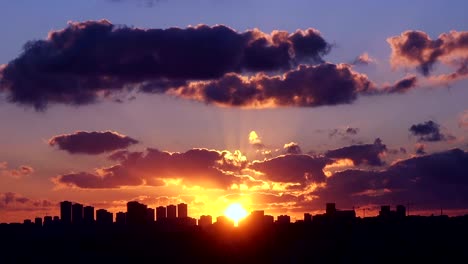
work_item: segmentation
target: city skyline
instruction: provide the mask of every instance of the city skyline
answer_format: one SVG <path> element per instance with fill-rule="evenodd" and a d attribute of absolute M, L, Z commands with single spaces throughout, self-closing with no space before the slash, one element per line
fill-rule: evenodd
<path fill-rule="evenodd" d="M 468 22 L 466 1 L 404 1 L 351 3 L 347 1 L 272 1 L 262 0 L 237 2 L 209 0 L 191 1 L 176 0 L 160 1 L 132 0 L 52 1 L 9 1 L 0 3 L 0 10 L 7 10 L 0 18 L 2 45 L 0 54 L 0 222 L 19 222 L 39 216 L 60 216 L 59 203 L 64 200 L 105 210 L 101 214 L 124 212 L 128 201 L 136 201 L 153 209 L 156 216 L 160 206 L 187 204 L 191 217 L 222 216 L 228 208 L 242 208 L 248 212 L 263 210 L 268 215 L 302 219 L 304 212 L 314 215 L 324 213 L 323 204 L 334 202 L 341 208 L 354 209 L 357 216 L 377 216 L 383 205 L 403 205 L 414 215 L 437 215 L 440 211 L 449 216 L 468 215 Z M 84 212 L 85 207 L 75 206 L 72 210 Z M 172 217 L 177 207 L 165 211 Z"/>

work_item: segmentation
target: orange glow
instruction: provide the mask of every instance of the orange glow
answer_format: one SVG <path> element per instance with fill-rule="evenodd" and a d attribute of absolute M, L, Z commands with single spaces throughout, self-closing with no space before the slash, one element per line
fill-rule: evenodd
<path fill-rule="evenodd" d="M 234 221 L 235 226 L 238 226 L 239 219 L 240 220 L 244 218 L 248 215 L 247 211 L 243 208 L 241 204 L 237 203 L 233 203 L 226 209 L 224 214 L 229 218 Z"/>
<path fill-rule="evenodd" d="M 340 159 L 338 160 L 332 164 L 326 165 L 323 170 L 324 174 L 328 177 L 332 176 L 335 171 L 342 168 L 348 167 L 352 167 L 354 166 L 354 162 L 352 160 L 348 159 Z"/>

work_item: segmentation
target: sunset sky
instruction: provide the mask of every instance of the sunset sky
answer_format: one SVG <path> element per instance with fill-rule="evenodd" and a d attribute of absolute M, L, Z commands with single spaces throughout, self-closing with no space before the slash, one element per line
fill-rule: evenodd
<path fill-rule="evenodd" d="M 287 214 L 301 220 L 303 212 L 322 213 L 326 202 L 336 202 L 339 209 L 356 208 L 357 216 L 376 214 L 380 204 L 409 204 L 412 212 L 421 214 L 444 213 L 455 215 L 468 213 L 468 30 L 468 1 L 360 1 L 254 0 L 238 1 L 216 0 L 141 0 L 35 1 L 1 1 L 0 33 L 0 222 L 17 222 L 38 216 L 58 215 L 58 201 L 69 200 L 116 212 L 125 210 L 126 201 L 137 200 L 154 207 L 183 202 L 189 205 L 189 215 L 198 218 L 201 214 L 221 215 L 230 203 L 241 203 L 248 211 L 260 209 L 271 215 Z"/>

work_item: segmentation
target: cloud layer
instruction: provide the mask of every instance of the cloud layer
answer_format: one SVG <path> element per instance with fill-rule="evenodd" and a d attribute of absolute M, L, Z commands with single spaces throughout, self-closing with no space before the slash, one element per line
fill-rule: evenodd
<path fill-rule="evenodd" d="M 188 80 L 202 80 L 218 78 L 227 73 L 236 72 L 283 71 L 291 69 L 300 63 L 314 63 L 323 62 L 322 56 L 330 51 L 330 46 L 315 29 L 299 30 L 290 34 L 283 31 L 273 31 L 270 35 L 255 29 L 246 31 L 241 33 L 222 25 L 211 26 L 203 25 L 188 28 L 150 29 L 140 29 L 114 25 L 105 19 L 100 21 L 70 22 L 66 29 L 50 32 L 46 40 L 31 41 L 26 44 L 21 55 L 3 67 L 1 71 L 1 89 L 8 91 L 10 101 L 27 105 L 32 105 L 37 109 L 44 109 L 50 103 L 60 103 L 80 105 L 91 103 L 97 100 L 98 94 L 142 86 L 141 91 L 162 93 L 175 86 L 182 85 Z"/>
<path fill-rule="evenodd" d="M 456 71 L 450 74 L 437 76 L 437 78 L 447 81 L 451 81 L 461 78 L 465 78 L 468 73 L 468 32 L 465 31 L 461 32 L 453 31 L 441 34 L 437 39 L 431 39 L 427 33 L 420 31 L 404 31 L 401 35 L 388 38 L 387 41 L 392 49 L 391 60 L 392 65 L 396 67 L 416 67 L 423 75 L 428 76 L 433 72 L 435 64 L 439 62 L 456 68 Z"/>
<path fill-rule="evenodd" d="M 368 144 L 354 145 L 333 150 L 331 150 L 325 153 L 325 156 L 329 158 L 340 159 L 348 159 L 352 160 L 355 165 L 362 165 L 360 164 L 375 166 L 381 166 L 385 164 L 381 159 L 381 155 L 387 151 L 387 148 L 378 137 L 373 144 Z"/>
<path fill-rule="evenodd" d="M 348 207 L 356 205 L 377 204 L 404 204 L 409 202 L 419 209 L 439 207 L 450 209 L 465 208 L 468 203 L 468 153 L 458 149 L 402 160 L 381 171 L 346 170 L 335 174 L 327 180 L 325 187 L 317 189 L 313 194 L 321 198 L 315 202 L 335 201 L 339 204 Z"/>
<path fill-rule="evenodd" d="M 177 89 L 174 93 L 178 96 L 224 106 L 263 107 L 286 106 L 293 106 L 314 107 L 328 105 L 348 104 L 354 102 L 360 94 L 371 94 L 376 92 L 374 85 L 365 75 L 353 71 L 349 65 L 324 63 L 314 66 L 301 66 L 286 73 L 282 76 L 268 76 L 263 74 L 247 77 L 237 74 L 228 74 L 217 80 L 192 83 L 188 86 Z"/>
<path fill-rule="evenodd" d="M 126 148 L 134 144 L 140 143 L 138 141 L 130 137 L 111 131 L 93 132 L 79 131 L 72 134 L 65 134 L 52 137 L 47 143 L 51 146 L 56 146 L 58 149 L 66 151 L 71 154 L 87 154 L 94 155 Z"/>
<path fill-rule="evenodd" d="M 124 186 L 138 186 L 142 185 L 155 186 L 161 186 L 166 185 L 163 179 L 168 179 L 181 180 L 182 185 L 191 186 L 198 186 L 219 188 L 223 189 L 241 181 L 240 177 L 234 176 L 233 172 L 237 172 L 245 166 L 245 159 L 240 152 L 233 153 L 226 151 L 219 151 L 204 149 L 192 149 L 183 153 L 171 153 L 148 148 L 146 152 L 138 152 L 120 151 L 110 156 L 111 160 L 119 161 L 118 164 L 110 167 L 98 169 L 93 173 L 82 172 L 65 174 L 53 179 L 56 183 L 83 188 L 118 188 Z"/>
<path fill-rule="evenodd" d="M 428 121 L 423 123 L 412 125 L 409 129 L 410 132 L 415 136 L 417 136 L 419 141 L 435 142 L 440 141 L 444 141 L 454 139 L 453 135 L 449 135 L 443 134 L 440 130 L 440 125 L 435 122 L 431 120 Z"/>

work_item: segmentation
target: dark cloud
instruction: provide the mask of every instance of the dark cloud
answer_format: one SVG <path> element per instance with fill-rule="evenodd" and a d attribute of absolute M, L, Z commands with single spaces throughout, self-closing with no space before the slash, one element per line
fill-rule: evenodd
<path fill-rule="evenodd" d="M 359 131 L 359 129 L 357 128 L 348 127 L 347 129 L 346 127 L 345 133 L 347 134 L 356 135 Z"/>
<path fill-rule="evenodd" d="M 419 141 L 433 142 L 450 140 L 454 139 L 454 136 L 450 135 L 443 134 L 440 130 L 440 125 L 435 122 L 431 120 L 426 122 L 418 124 L 412 125 L 409 129 L 410 132 L 415 136 L 417 136 Z"/>
<path fill-rule="evenodd" d="M 417 77 L 415 76 L 408 76 L 398 81 L 394 84 L 391 86 L 384 87 L 384 91 L 390 94 L 395 93 L 401 93 L 399 94 L 405 93 L 411 89 L 416 87 L 417 83 Z"/>
<path fill-rule="evenodd" d="M 329 158 L 342 159 L 348 159 L 352 160 L 355 165 L 360 165 L 362 164 L 374 166 L 381 166 L 385 164 L 381 159 L 381 155 L 387 151 L 386 145 L 383 144 L 381 140 L 378 137 L 373 144 L 354 145 L 333 150 L 327 151 L 324 155 Z"/>
<path fill-rule="evenodd" d="M 314 63 L 323 62 L 322 56 L 328 53 L 331 46 L 323 39 L 318 31 L 313 29 L 299 30 L 291 34 L 283 31 L 277 31 L 267 34 L 255 29 L 243 32 L 238 32 L 228 27 L 221 25 L 212 26 L 200 25 L 183 29 L 179 28 L 157 29 L 141 29 L 114 25 L 105 19 L 100 21 L 70 22 L 66 29 L 50 32 L 47 39 L 27 42 L 21 55 L 3 67 L 0 72 L 1 78 L 0 89 L 5 90 L 11 102 L 33 106 L 37 109 L 45 109 L 49 103 L 59 103 L 79 105 L 92 103 L 98 100 L 100 94 L 137 88 L 141 92 L 163 93 L 170 89 L 184 84 L 188 80 L 204 80 L 218 78 L 229 72 L 250 72 L 287 70 L 303 62 Z"/>
<path fill-rule="evenodd" d="M 0 193 L 0 210 L 19 211 L 31 211 L 35 210 L 51 208 L 54 204 L 48 200 L 37 199 L 33 199 L 29 198 L 17 193 L 11 192 L 6 192 L 4 193 Z"/>
<path fill-rule="evenodd" d="M 285 144 L 283 148 L 285 150 L 286 154 L 302 154 L 302 151 L 298 143 L 294 142 L 290 142 L 290 143 Z"/>
<path fill-rule="evenodd" d="M 410 202 L 419 209 L 431 209 L 443 207 L 448 209 L 465 208 L 468 204 L 468 153 L 458 149 L 402 160 L 382 171 L 348 170 L 336 173 L 327 179 L 326 186 L 318 189 L 312 193 L 320 198 L 314 202 L 319 206 L 328 201 L 335 201 L 346 208 L 356 205 L 377 204 L 394 204 Z"/>
<path fill-rule="evenodd" d="M 282 76 L 271 77 L 263 74 L 259 74 L 251 77 L 245 77 L 234 73 L 228 74 L 217 80 L 193 83 L 186 87 L 182 87 L 176 90 L 175 95 L 218 105 L 229 106 L 256 107 L 293 106 L 313 107 L 327 105 L 349 104 L 355 101 L 360 94 L 372 94 L 377 92 L 372 82 L 368 80 L 367 76 L 353 71 L 349 65 L 324 63 L 316 66 L 301 66 L 295 70 L 291 70 Z"/>
<path fill-rule="evenodd" d="M 447 80 L 452 80 L 464 77 L 468 74 L 467 68 L 468 60 L 468 32 L 464 31 L 462 32 L 452 31 L 448 33 L 441 34 L 437 39 L 432 40 L 425 32 L 419 31 L 405 31 L 400 36 L 396 36 L 386 39 L 392 48 L 391 63 L 395 66 L 415 66 L 420 70 L 423 75 L 428 76 L 433 71 L 434 65 L 438 62 L 457 67 L 456 73 L 445 75 Z"/>
<path fill-rule="evenodd" d="M 219 151 L 203 149 L 192 149 L 183 153 L 172 153 L 161 151 L 154 149 L 147 149 L 147 152 L 118 152 L 111 155 L 112 159 L 121 161 L 116 165 L 111 167 L 98 169 L 95 173 L 88 173 L 84 172 L 61 175 L 53 180 L 58 184 L 62 184 L 84 188 L 118 188 L 124 186 L 137 186 L 141 185 L 156 186 L 160 186 L 165 185 L 164 179 L 181 179 L 183 184 L 187 186 L 192 186 L 196 185 L 204 187 L 225 188 L 230 187 L 233 183 L 239 183 L 241 179 L 233 175 L 245 166 L 245 159 L 240 152 Z"/>
<path fill-rule="evenodd" d="M 326 179 L 323 170 L 326 165 L 334 162 L 328 158 L 320 157 L 314 157 L 307 155 L 284 155 L 262 161 L 255 161 L 248 167 L 264 174 L 263 177 L 267 180 L 276 182 L 295 183 L 305 184 L 307 183 L 322 182 Z"/>
<path fill-rule="evenodd" d="M 125 148 L 138 143 L 138 141 L 130 137 L 112 131 L 94 132 L 79 131 L 72 134 L 67 134 L 55 136 L 49 140 L 48 144 L 51 146 L 57 146 L 60 150 L 64 150 L 72 154 L 90 154 L 92 155 L 99 154 Z"/>

